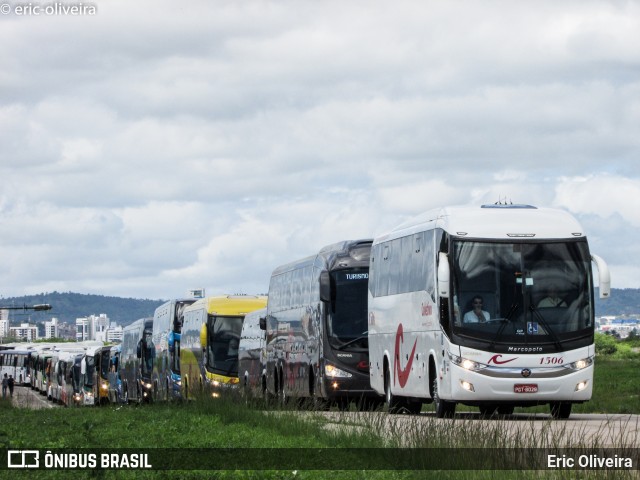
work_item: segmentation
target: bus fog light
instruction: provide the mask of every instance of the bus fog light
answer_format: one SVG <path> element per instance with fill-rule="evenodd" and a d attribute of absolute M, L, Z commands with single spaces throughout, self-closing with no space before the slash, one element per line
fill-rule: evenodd
<path fill-rule="evenodd" d="M 337 390 L 339 387 L 339 386 L 338 382 L 334 381 L 331 385 L 332 385 L 333 389 Z"/>
<path fill-rule="evenodd" d="M 576 392 L 581 391 L 587 388 L 588 382 L 587 380 L 580 382 L 576 385 L 575 390 Z"/>
<path fill-rule="evenodd" d="M 474 386 L 470 382 L 462 380 L 460 382 L 463 389 L 470 392 L 475 392 Z"/>
<path fill-rule="evenodd" d="M 212 398 L 219 398 L 220 396 L 221 395 L 217 392 L 213 392 L 212 394 Z"/>

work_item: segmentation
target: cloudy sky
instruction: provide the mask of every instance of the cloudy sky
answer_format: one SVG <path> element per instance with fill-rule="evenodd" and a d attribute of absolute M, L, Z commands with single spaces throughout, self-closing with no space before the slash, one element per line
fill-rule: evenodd
<path fill-rule="evenodd" d="M 81 5 L 96 7 L 93 15 L 46 15 L 46 3 L 30 2 L 41 14 L 16 11 L 19 1 L 0 1 L 0 297 L 60 291 L 158 299 L 184 296 L 190 288 L 205 287 L 208 294 L 266 292 L 272 269 L 341 239 L 372 237 L 421 212 L 440 205 L 475 205 L 503 200 L 567 209 L 581 220 L 594 251 L 609 263 L 614 288 L 640 288 L 640 3 L 632 1 L 556 0 L 529 1 L 229 0 L 152 1 L 102 0 Z"/>

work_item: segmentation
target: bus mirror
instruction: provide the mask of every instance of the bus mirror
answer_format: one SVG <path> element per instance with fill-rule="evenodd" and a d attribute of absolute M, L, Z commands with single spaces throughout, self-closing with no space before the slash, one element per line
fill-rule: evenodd
<path fill-rule="evenodd" d="M 449 298 L 450 272 L 448 260 L 448 257 L 446 253 L 441 252 L 439 253 L 438 276 L 438 292 L 439 296 L 445 298 Z"/>
<path fill-rule="evenodd" d="M 136 356 L 138 359 L 142 358 L 142 343 L 143 339 L 139 340 L 137 345 Z"/>
<path fill-rule="evenodd" d="M 592 255 L 592 261 L 595 263 L 598 270 L 599 280 L 599 297 L 604 299 L 605 298 L 609 298 L 610 294 L 610 285 L 611 281 L 610 276 L 610 272 L 606 263 L 602 258 L 596 255 Z"/>
<path fill-rule="evenodd" d="M 260 317 L 259 320 L 259 326 L 261 330 L 266 330 L 266 317 Z"/>
<path fill-rule="evenodd" d="M 330 277 L 328 271 L 321 271 L 319 280 L 320 284 L 320 297 L 321 301 L 329 303 L 331 300 L 331 296 Z"/>
<path fill-rule="evenodd" d="M 202 350 L 207 348 L 207 325 L 205 324 L 206 325 L 202 325 L 200 332 L 200 342 Z"/>
<path fill-rule="evenodd" d="M 85 375 L 86 373 L 86 360 L 83 356 L 83 358 L 80 365 L 80 371 L 81 375 Z"/>

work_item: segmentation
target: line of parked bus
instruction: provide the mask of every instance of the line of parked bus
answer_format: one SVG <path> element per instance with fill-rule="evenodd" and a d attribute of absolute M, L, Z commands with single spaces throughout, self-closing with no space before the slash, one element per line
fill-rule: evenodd
<path fill-rule="evenodd" d="M 88 405 L 106 401 L 108 390 L 104 388 L 107 378 L 108 366 L 103 367 L 104 362 L 109 362 L 111 350 L 118 347 L 104 347 L 103 342 L 93 341 L 70 343 L 15 343 L 0 346 L 0 375 L 8 374 L 14 377 L 18 385 L 27 386 L 54 401 L 68 406 L 81 404 Z"/>
<path fill-rule="evenodd" d="M 328 406 L 370 408 L 386 403 L 388 411 L 418 413 L 424 403 L 434 403 L 437 417 L 453 416 L 457 403 L 478 407 L 483 414 L 514 412 L 514 407 L 549 404 L 554 418 L 568 418 L 572 405 L 591 399 L 594 357 L 594 277 L 590 263 L 597 265 L 602 299 L 610 295 L 610 275 L 604 260 L 591 254 L 582 227 L 566 212 L 528 205 L 496 205 L 432 210 L 377 238 L 335 243 L 308 257 L 277 267 L 272 273 L 267 297 L 225 296 L 171 300 L 157 308 L 153 318 L 139 320 L 124 328 L 123 343 L 116 347 L 85 347 L 84 354 L 70 351 L 57 357 L 54 373 L 62 377 L 75 368 L 80 373 L 73 392 L 92 403 L 188 399 L 203 392 L 214 397 L 236 389 L 248 395 L 275 398 L 284 404 L 289 398 L 306 399 L 319 408 Z M 42 391 L 46 382 L 55 384 L 54 375 L 47 373 L 45 352 L 32 356 L 32 385 Z M 51 398 L 65 402 L 72 390 L 60 394 L 51 386 Z"/>

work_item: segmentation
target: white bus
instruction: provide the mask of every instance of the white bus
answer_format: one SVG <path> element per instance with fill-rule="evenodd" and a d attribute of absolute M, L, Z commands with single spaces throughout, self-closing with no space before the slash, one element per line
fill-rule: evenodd
<path fill-rule="evenodd" d="M 51 400 L 69 406 L 79 403 L 81 398 L 80 366 L 84 353 L 85 348 L 74 348 L 70 347 L 69 349 L 61 350 L 55 354 L 52 358 L 56 358 L 51 377 Z"/>
<path fill-rule="evenodd" d="M 452 417 L 457 403 L 479 407 L 481 414 L 511 414 L 515 406 L 549 404 L 554 418 L 568 418 L 573 404 L 591 399 L 594 362 L 594 308 L 592 259 L 598 268 L 601 299 L 610 295 L 610 277 L 605 261 L 590 253 L 584 230 L 571 215 L 563 211 L 523 205 L 485 205 L 481 207 L 449 207 L 428 212 L 375 239 L 372 248 L 369 288 L 370 385 L 385 398 L 390 412 L 405 410 L 417 414 L 424 403 L 434 402 L 437 417 Z"/>
<path fill-rule="evenodd" d="M 13 377 L 16 385 L 31 385 L 30 362 L 30 357 L 33 351 L 29 349 L 20 347 L 0 350 L 0 378 L 3 378 L 5 374 Z"/>

